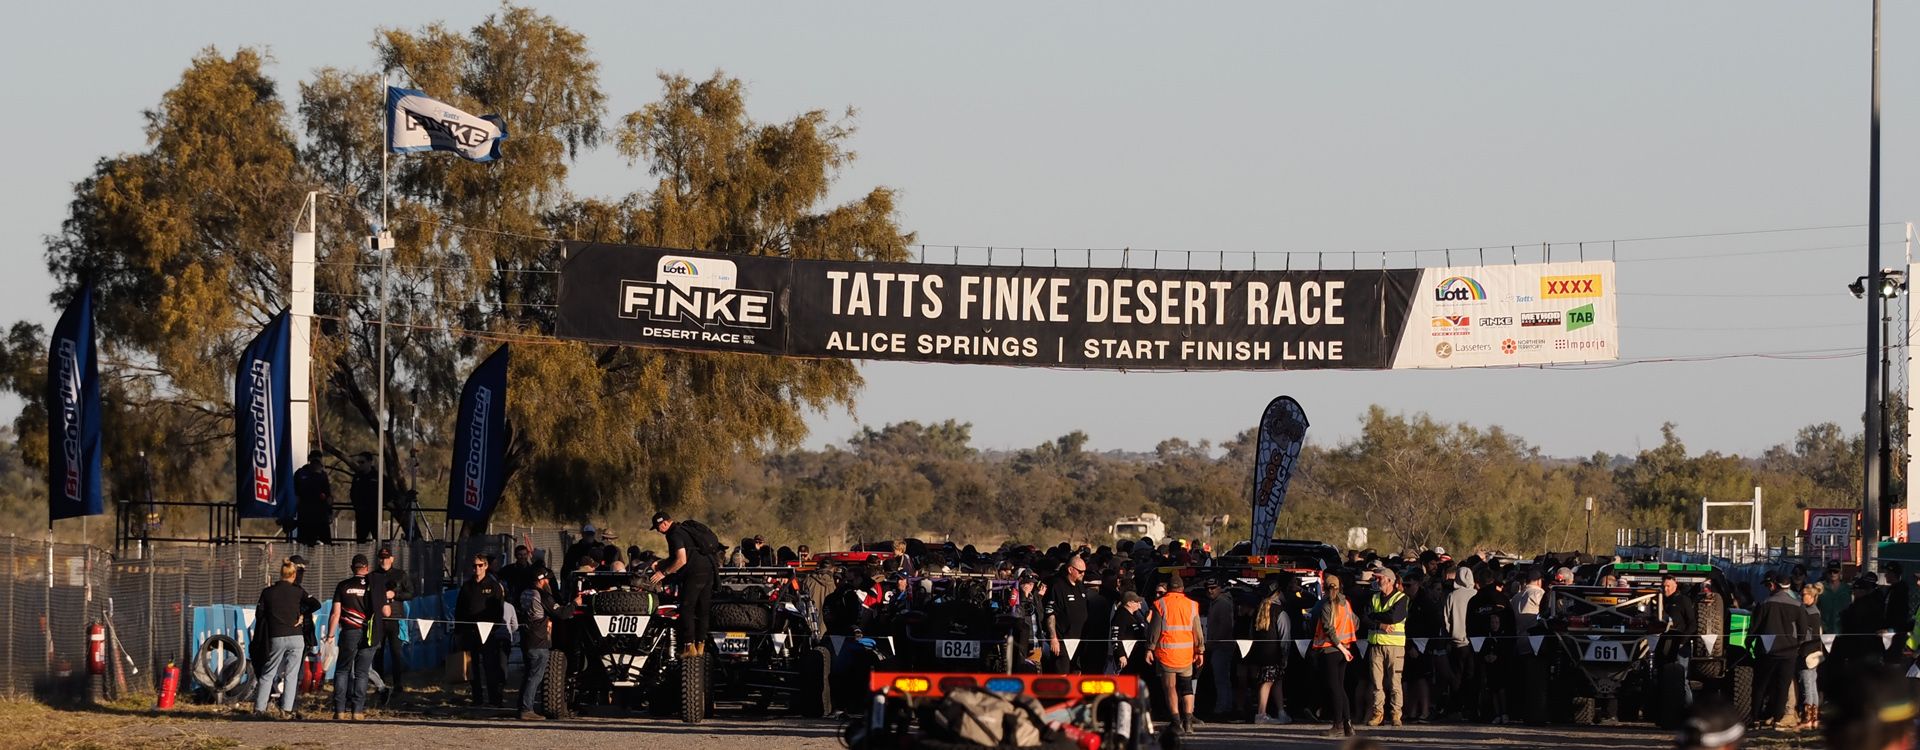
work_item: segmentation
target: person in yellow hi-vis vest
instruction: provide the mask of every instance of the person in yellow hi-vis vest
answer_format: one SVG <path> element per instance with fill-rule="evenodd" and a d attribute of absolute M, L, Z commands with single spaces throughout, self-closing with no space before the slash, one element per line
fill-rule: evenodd
<path fill-rule="evenodd" d="M 1194 688 L 1194 674 L 1204 663 L 1205 634 L 1198 604 L 1186 595 L 1183 578 L 1175 572 L 1167 580 L 1167 594 L 1154 602 L 1146 642 L 1152 646 L 1147 655 L 1148 661 L 1155 664 L 1162 679 L 1162 688 L 1167 696 L 1170 715 L 1175 726 L 1182 732 L 1192 732 L 1195 701 Z"/>
<path fill-rule="evenodd" d="M 1399 589 L 1396 575 L 1391 570 L 1381 569 L 1373 573 L 1378 588 L 1371 598 L 1365 620 L 1371 631 L 1368 636 L 1369 650 L 1368 657 L 1371 669 L 1373 706 L 1368 726 L 1377 726 L 1384 723 L 1400 727 L 1403 699 L 1402 680 L 1405 664 L 1405 625 L 1408 613 L 1408 599 Z"/>

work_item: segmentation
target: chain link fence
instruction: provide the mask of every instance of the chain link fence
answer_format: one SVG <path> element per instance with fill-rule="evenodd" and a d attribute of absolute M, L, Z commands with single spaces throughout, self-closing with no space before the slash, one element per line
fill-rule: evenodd
<path fill-rule="evenodd" d="M 261 590 L 277 579 L 282 561 L 296 553 L 308 561 L 302 584 L 314 597 L 329 599 L 336 583 L 350 575 L 351 558 L 362 553 L 372 560 L 379 548 L 374 544 L 295 545 L 286 543 L 162 546 L 119 559 L 96 547 L 0 536 L 0 637 L 0 697 L 49 699 L 77 695 L 85 682 L 89 625 L 103 624 L 116 662 L 108 673 L 120 693 L 153 693 L 166 666 L 173 663 L 186 672 L 194 654 L 194 609 L 218 605 L 255 606 Z M 532 540 L 534 548 L 556 562 L 573 537 L 560 530 L 520 528 L 514 532 L 450 541 L 388 541 L 396 566 L 410 578 L 417 596 L 435 595 L 458 586 L 474 553 L 510 559 L 513 546 Z"/>

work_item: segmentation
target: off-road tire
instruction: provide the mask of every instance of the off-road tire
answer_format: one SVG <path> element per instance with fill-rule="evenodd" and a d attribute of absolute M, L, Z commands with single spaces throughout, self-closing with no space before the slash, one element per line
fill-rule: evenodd
<path fill-rule="evenodd" d="M 700 723 L 704 721 L 708 704 L 709 672 L 706 654 L 695 654 L 681 658 L 681 718 L 684 723 Z"/>
<path fill-rule="evenodd" d="M 791 708 L 802 717 L 815 718 L 831 715 L 833 708 L 831 678 L 832 654 L 824 647 L 815 647 L 799 654 L 799 670 L 798 683 L 791 699 Z"/>
<path fill-rule="evenodd" d="M 1585 726 L 1594 724 L 1596 720 L 1596 713 L 1597 701 L 1594 697 L 1580 696 L 1575 696 L 1572 700 L 1570 723 L 1579 726 Z"/>
<path fill-rule="evenodd" d="M 592 610 L 595 615 L 654 615 L 656 600 L 652 593 L 641 591 L 615 591 L 602 591 L 593 597 Z"/>
<path fill-rule="evenodd" d="M 1686 713 L 1687 685 L 1688 677 L 1686 668 L 1677 662 L 1660 667 L 1657 679 L 1657 700 L 1648 703 L 1648 717 L 1662 729 L 1677 729 Z"/>
<path fill-rule="evenodd" d="M 1732 667 L 1729 683 L 1729 697 L 1739 721 L 1746 722 L 1753 719 L 1753 701 L 1754 671 L 1751 665 L 1743 664 Z"/>
<path fill-rule="evenodd" d="M 571 692 L 569 682 L 568 659 L 564 651 L 556 649 L 549 652 L 549 659 L 541 687 L 540 701 L 542 714 L 552 719 L 562 719 L 574 717 L 574 713 L 571 706 Z"/>
<path fill-rule="evenodd" d="M 773 618 L 774 613 L 771 608 L 757 604 L 733 602 L 724 602 L 711 605 L 710 612 L 710 628 L 717 632 L 748 632 L 761 633 L 771 631 L 774 625 Z"/>

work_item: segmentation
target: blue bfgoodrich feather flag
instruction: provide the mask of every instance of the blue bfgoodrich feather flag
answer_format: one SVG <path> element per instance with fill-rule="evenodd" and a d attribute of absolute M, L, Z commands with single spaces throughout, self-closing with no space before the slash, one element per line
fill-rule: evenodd
<path fill-rule="evenodd" d="M 236 456 L 236 501 L 242 518 L 276 518 L 286 522 L 294 519 L 296 511 L 293 492 L 294 457 L 291 453 L 289 371 L 291 316 L 286 310 L 275 316 L 246 349 L 238 362 L 234 393 Z"/>
<path fill-rule="evenodd" d="M 92 287 L 83 286 L 57 323 L 49 348 L 47 405 L 49 410 L 49 520 L 103 514 L 101 483 L 102 463 L 101 412 L 97 358 L 92 309 Z"/>
<path fill-rule="evenodd" d="M 449 488 L 448 517 L 457 521 L 485 521 L 498 501 L 504 485 L 504 465 L 506 449 L 506 401 L 509 346 L 503 344 L 474 371 L 463 388 L 458 411 L 453 458 L 453 480 Z"/>
<path fill-rule="evenodd" d="M 1258 437 L 1252 503 L 1251 543 L 1254 555 L 1265 555 L 1271 542 L 1278 516 L 1283 506 L 1286 492 L 1309 424 L 1303 410 L 1295 400 L 1287 396 L 1280 396 L 1271 401 L 1263 414 Z"/>
<path fill-rule="evenodd" d="M 412 90 L 388 86 L 387 127 L 390 151 L 397 153 L 428 151 L 452 151 L 471 161 L 483 162 L 500 158 L 499 143 L 508 137 L 504 122 L 496 115 L 476 116 Z"/>

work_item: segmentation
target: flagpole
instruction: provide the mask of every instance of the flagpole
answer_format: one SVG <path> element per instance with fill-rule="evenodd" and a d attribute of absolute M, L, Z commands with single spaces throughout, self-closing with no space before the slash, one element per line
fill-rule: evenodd
<path fill-rule="evenodd" d="M 387 425 L 387 383 L 386 362 L 387 358 L 388 256 L 390 252 L 386 238 L 391 236 L 388 226 L 389 216 L 389 166 L 391 146 L 390 115 L 386 101 L 388 97 L 387 71 L 383 71 L 379 95 L 383 138 L 381 146 L 382 158 L 382 201 L 381 226 L 374 242 L 380 257 L 379 334 L 378 359 L 378 407 L 376 474 L 377 481 L 375 543 L 377 549 L 381 541 L 386 520 L 384 463 Z"/>

